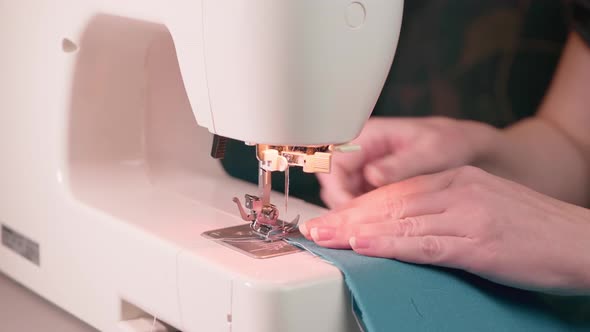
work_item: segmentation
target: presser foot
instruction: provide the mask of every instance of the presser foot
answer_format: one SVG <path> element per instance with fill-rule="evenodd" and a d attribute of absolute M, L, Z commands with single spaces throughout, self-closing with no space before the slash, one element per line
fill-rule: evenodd
<path fill-rule="evenodd" d="M 210 239 L 224 246 L 256 259 L 266 259 L 301 252 L 302 249 L 285 241 L 266 241 L 253 231 L 250 224 L 243 224 L 235 226 L 207 231 L 202 234 L 205 238 Z"/>
<path fill-rule="evenodd" d="M 237 197 L 233 197 L 233 202 L 237 205 L 241 218 L 245 221 L 249 222 L 252 232 L 263 240 L 271 242 L 283 239 L 288 235 L 297 231 L 300 217 L 298 214 L 290 223 L 279 219 L 279 213 L 277 207 L 271 203 L 263 204 L 261 199 L 257 196 L 245 194 L 245 208 Z"/>
<path fill-rule="evenodd" d="M 251 222 L 250 226 L 254 234 L 260 236 L 263 240 L 271 242 L 284 239 L 288 235 L 298 231 L 299 214 L 292 222 L 286 222 L 278 219 L 279 225 L 267 225 L 255 222 Z"/>

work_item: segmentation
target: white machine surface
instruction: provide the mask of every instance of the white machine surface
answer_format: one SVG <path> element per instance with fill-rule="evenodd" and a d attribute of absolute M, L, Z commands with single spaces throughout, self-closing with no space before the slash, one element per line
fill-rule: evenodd
<path fill-rule="evenodd" d="M 45 331 L 74 332 L 96 332 L 97 330 L 82 322 L 66 312 L 53 305 L 37 295 L 0 273 L 0 319 L 2 331 L 20 331 L 24 332 Z"/>
<path fill-rule="evenodd" d="M 269 332 L 274 331 L 357 331 L 342 275 L 336 268 L 304 252 L 258 260 L 202 236 L 203 232 L 244 223 L 230 198 L 258 190 L 255 186 L 226 176 L 218 162 L 209 156 L 213 133 L 254 144 L 307 147 L 334 146 L 355 139 L 372 110 L 390 68 L 399 35 L 403 2 L 399 0 L 179 0 L 166 2 L 153 0 L 28 0 L 16 1 L 0 0 L 0 221 L 2 240 L 0 247 L 0 271 L 100 331 L 141 331 L 129 322 L 139 317 L 156 317 L 170 328 L 185 331 Z M 320 208 L 292 199 L 285 219 L 300 214 L 303 221 L 323 212 Z"/>

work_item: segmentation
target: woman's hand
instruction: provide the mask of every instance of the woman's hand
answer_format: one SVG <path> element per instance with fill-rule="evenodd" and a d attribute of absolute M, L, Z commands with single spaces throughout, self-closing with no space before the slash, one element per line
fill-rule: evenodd
<path fill-rule="evenodd" d="M 356 197 L 378 187 L 418 175 L 436 172 L 463 165 L 475 163 L 480 155 L 485 155 L 489 145 L 495 142 L 500 131 L 482 123 L 430 117 L 431 118 L 374 118 L 370 119 L 354 143 L 362 146 L 362 152 L 334 154 L 331 174 L 317 175 L 322 187 L 322 198 L 329 207 L 336 208 Z"/>
<path fill-rule="evenodd" d="M 590 292 L 590 210 L 556 200 L 504 179 L 494 176 L 474 167 L 467 166 L 430 175 L 421 176 L 383 187 L 350 201 L 338 210 L 308 222 L 300 227 L 302 233 L 320 245 L 335 248 L 351 248 L 363 255 L 383 257 L 421 264 L 430 264 L 462 269 L 500 283 L 522 288 L 555 292 Z"/>

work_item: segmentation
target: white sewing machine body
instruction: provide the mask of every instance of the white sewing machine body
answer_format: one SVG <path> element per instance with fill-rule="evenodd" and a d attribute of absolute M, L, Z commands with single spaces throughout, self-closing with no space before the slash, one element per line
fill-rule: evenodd
<path fill-rule="evenodd" d="M 0 208 L 3 241 L 0 247 L 0 270 L 67 311 L 102 331 L 120 331 L 120 322 L 151 314 L 180 330 L 250 332 L 283 331 L 353 331 L 357 329 L 342 276 L 336 268 L 304 252 L 268 259 L 255 259 L 200 236 L 205 231 L 244 223 L 237 215 L 231 197 L 256 190 L 256 186 L 226 176 L 218 162 L 209 156 L 212 132 L 251 143 L 310 145 L 345 143 L 357 135 L 376 102 L 395 52 L 402 12 L 402 0 L 361 0 L 362 12 L 349 0 L 235 0 L 131 1 L 27 0 L 15 2 L 0 1 Z M 306 219 L 322 212 L 319 208 L 293 199 L 288 207 Z M 339 36 L 331 46 L 325 43 L 328 36 Z"/>

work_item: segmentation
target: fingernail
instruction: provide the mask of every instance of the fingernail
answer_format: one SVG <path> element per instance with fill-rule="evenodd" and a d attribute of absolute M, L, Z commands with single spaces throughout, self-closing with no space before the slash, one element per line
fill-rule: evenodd
<path fill-rule="evenodd" d="M 331 227 L 313 227 L 310 232 L 311 236 L 314 241 L 325 241 L 330 240 L 334 237 L 336 232 L 335 228 Z"/>
<path fill-rule="evenodd" d="M 366 238 L 352 237 L 351 237 L 349 241 L 350 246 L 354 249 L 366 249 L 370 247 L 370 240 Z"/>
<path fill-rule="evenodd" d="M 310 236 L 309 235 L 309 230 L 307 228 L 306 224 L 304 223 L 300 225 L 299 224 L 299 229 L 300 233 L 306 237 Z"/>

